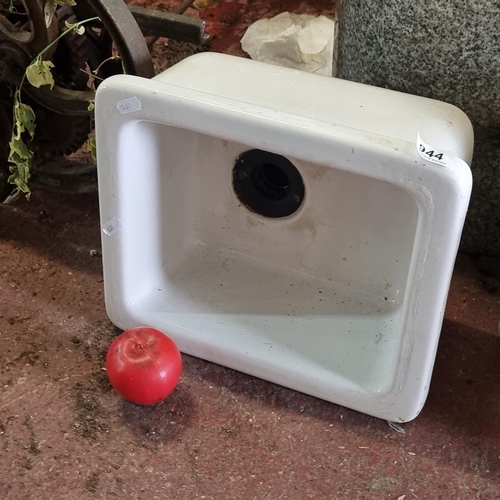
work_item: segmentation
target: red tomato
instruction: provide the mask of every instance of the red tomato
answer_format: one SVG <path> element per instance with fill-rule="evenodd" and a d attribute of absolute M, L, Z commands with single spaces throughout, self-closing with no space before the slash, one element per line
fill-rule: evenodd
<path fill-rule="evenodd" d="M 112 343 L 107 353 L 106 366 L 108 377 L 113 388 L 123 397 L 133 403 L 146 406 L 153 405 L 162 401 L 172 392 L 179 381 L 182 369 L 182 362 L 180 353 L 174 342 L 168 337 L 156 329 L 145 327 L 138 327 L 126 331 L 119 335 Z"/>

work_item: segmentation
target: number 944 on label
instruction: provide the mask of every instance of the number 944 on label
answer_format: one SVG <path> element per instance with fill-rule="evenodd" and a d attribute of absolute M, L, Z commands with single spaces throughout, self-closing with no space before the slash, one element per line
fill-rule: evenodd
<path fill-rule="evenodd" d="M 450 158 L 441 150 L 432 147 L 425 143 L 419 136 L 417 142 L 417 150 L 420 156 L 424 159 L 431 162 L 445 167 L 450 165 Z"/>

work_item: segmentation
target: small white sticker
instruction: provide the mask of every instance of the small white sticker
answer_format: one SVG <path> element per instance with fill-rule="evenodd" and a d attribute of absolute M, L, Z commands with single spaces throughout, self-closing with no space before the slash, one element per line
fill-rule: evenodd
<path fill-rule="evenodd" d="M 116 108 L 121 114 L 125 114 L 134 112 L 138 111 L 142 109 L 141 101 L 135 96 L 133 97 L 117 101 L 116 104 Z"/>
<path fill-rule="evenodd" d="M 111 236 L 119 230 L 122 226 L 122 224 L 120 220 L 115 217 L 113 217 L 103 225 L 102 229 L 105 234 L 109 236 Z"/>
<path fill-rule="evenodd" d="M 425 143 L 421 138 L 420 133 L 418 133 L 417 141 L 416 145 L 419 155 L 424 159 L 431 162 L 444 167 L 450 167 L 454 162 L 454 158 L 450 154 L 446 153 L 442 150 L 433 147 Z"/>

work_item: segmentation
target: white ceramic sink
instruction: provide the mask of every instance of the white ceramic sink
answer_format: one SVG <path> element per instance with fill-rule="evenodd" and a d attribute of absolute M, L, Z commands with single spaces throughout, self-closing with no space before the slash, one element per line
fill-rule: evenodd
<path fill-rule="evenodd" d="M 96 118 L 106 306 L 111 320 L 122 329 L 143 325 L 153 326 L 172 336 L 182 351 L 384 419 L 403 422 L 413 419 L 423 407 L 429 386 L 451 274 L 471 190 L 472 127 L 466 116 L 453 106 L 436 101 L 219 54 L 207 53 L 190 57 L 151 80 L 128 76 L 110 77 L 97 92 Z M 418 134 L 427 143 L 417 150 Z"/>

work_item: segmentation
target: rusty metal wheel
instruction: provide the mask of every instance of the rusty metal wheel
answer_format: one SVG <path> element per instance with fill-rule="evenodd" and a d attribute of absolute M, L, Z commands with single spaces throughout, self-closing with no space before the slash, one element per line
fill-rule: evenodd
<path fill-rule="evenodd" d="M 54 20 L 47 28 L 45 20 L 44 11 L 46 0 L 18 0 L 14 1 L 9 5 L 8 0 L 0 0 L 2 8 L 0 12 L 0 41 L 5 42 L 9 42 L 21 49 L 31 58 L 35 56 L 42 50 L 54 39 L 57 34 L 57 27 Z"/>
<path fill-rule="evenodd" d="M 86 25 L 86 33 L 78 42 L 72 34 L 58 41 L 46 57 L 55 62 L 54 74 L 55 84 L 51 90 L 46 86 L 35 88 L 27 83 L 23 86 L 26 102 L 32 105 L 36 115 L 37 134 L 32 146 L 36 154 L 32 179 L 35 184 L 64 187 L 68 172 L 78 176 L 80 170 L 84 172 L 85 182 L 95 188 L 95 168 L 86 161 L 73 163 L 74 168 L 68 169 L 67 161 L 61 161 L 60 173 L 55 167 L 54 157 L 75 152 L 85 141 L 91 129 L 89 102 L 94 99 L 94 88 L 87 88 L 85 76 L 77 78 L 78 70 L 88 66 L 91 71 L 112 55 L 111 50 L 116 47 L 121 62 L 120 71 L 149 78 L 154 75 L 154 69 L 146 42 L 130 11 L 122 0 L 79 0 L 85 11 L 100 18 Z M 18 85 L 28 64 L 65 29 L 63 20 L 81 21 L 76 10 L 66 7 L 63 17 L 55 15 L 47 28 L 44 11 L 47 0 L 27 0 L 17 1 L 6 9 L 6 0 L 0 0 L 2 8 L 0 12 L 0 84 L 4 90 L 2 94 L 2 126 L 0 130 L 1 152 L 0 162 L 4 165 L 2 179 L 8 175 L 5 149 L 11 137 L 6 102 L 8 92 Z M 88 191 L 88 185 L 82 185 L 80 189 L 77 182 L 76 191 Z M 47 171 L 45 163 L 49 163 L 52 167 Z M 71 190 L 75 191 L 75 183 L 71 182 Z M 89 179 L 89 167 L 94 173 Z"/>
<path fill-rule="evenodd" d="M 86 6 L 85 12 L 91 11 L 101 19 L 87 24 L 85 37 L 90 45 L 92 39 L 98 38 L 111 40 L 115 46 L 119 55 L 124 73 L 141 76 L 149 78 L 154 76 L 154 70 L 149 51 L 142 33 L 125 3 L 121 0 L 80 0 L 80 3 Z M 90 90 L 76 89 L 61 85 L 57 81 L 53 89 L 43 87 L 36 89 L 27 85 L 26 90 L 35 101 L 56 113 L 75 115 L 88 115 L 88 103 L 94 98 L 94 93 Z M 111 44 L 107 44 L 109 51 L 98 55 L 102 58 L 111 57 Z M 78 11 L 75 11 L 75 21 L 81 21 L 84 19 L 78 17 Z M 58 49 L 65 44 L 61 43 L 55 50 L 54 57 L 57 57 Z M 98 69 L 89 64 L 91 70 Z M 91 46 L 90 51 L 95 50 L 95 46 Z M 46 0 L 31 0 L 45 2 Z"/>
<path fill-rule="evenodd" d="M 30 62 L 65 29 L 64 20 L 74 22 L 98 16 L 99 19 L 86 24 L 85 34 L 81 37 L 72 34 L 57 41 L 46 57 L 56 63 L 53 72 L 55 84 L 51 90 L 46 86 L 35 88 L 28 84 L 23 85 L 26 100 L 35 109 L 37 133 L 32 145 L 36 153 L 32 180 L 35 185 L 56 187 L 62 191 L 85 192 L 96 189 L 96 167 L 84 158 L 69 160 L 59 156 L 74 152 L 82 145 L 91 129 L 91 115 L 88 108 L 100 79 L 94 80 L 95 85 L 88 89 L 88 72 L 99 70 L 98 77 L 104 78 L 115 73 L 125 73 L 149 78 L 154 76 L 154 68 L 144 35 L 168 36 L 201 44 L 208 38 L 204 33 L 204 22 L 169 13 L 155 13 L 146 9 L 128 7 L 123 0 L 78 0 L 75 7 L 60 7 L 47 28 L 44 11 L 47 0 L 0 0 L 0 87 L 4 89 L 1 114 L 3 124 L 0 130 L 0 170 L 6 171 L 5 146 L 10 139 L 9 122 L 4 115 L 8 115 L 7 94 L 20 83 L 22 76 Z M 193 0 L 184 0 L 180 10 L 184 10 Z M 118 54 L 119 62 L 111 56 Z"/>

